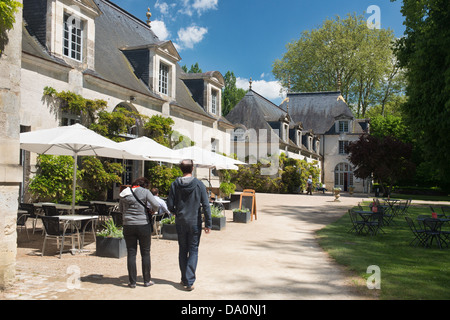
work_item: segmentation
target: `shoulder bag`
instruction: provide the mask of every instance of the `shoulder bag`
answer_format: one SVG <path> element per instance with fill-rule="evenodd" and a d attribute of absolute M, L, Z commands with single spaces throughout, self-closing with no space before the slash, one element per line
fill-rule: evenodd
<path fill-rule="evenodd" d="M 139 199 L 138 198 L 134 193 L 132 189 L 132 187 L 130 187 L 131 192 L 135 198 L 145 209 L 145 210 L 149 223 L 151 223 L 151 216 L 153 212 L 152 209 L 150 209 Z"/>

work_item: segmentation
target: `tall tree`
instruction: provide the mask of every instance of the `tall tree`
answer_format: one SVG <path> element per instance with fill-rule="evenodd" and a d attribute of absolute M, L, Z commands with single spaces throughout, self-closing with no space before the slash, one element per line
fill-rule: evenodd
<path fill-rule="evenodd" d="M 199 66 L 197 61 L 195 64 L 191 65 L 190 70 L 189 68 L 189 72 L 186 65 L 184 65 L 182 66 L 182 70 L 186 73 L 202 73 L 202 69 Z"/>
<path fill-rule="evenodd" d="M 345 100 L 354 107 L 358 114 L 363 116 L 368 107 L 375 102 L 374 93 L 390 69 L 393 54 L 391 48 L 394 37 L 392 30 L 378 29 L 369 29 L 363 16 L 349 15 L 344 18 L 326 19 L 320 28 L 302 32 L 300 39 L 286 45 L 287 50 L 281 60 L 276 60 L 273 64 L 273 72 L 276 78 L 286 87 L 290 86 L 291 90 L 302 92 L 340 90 Z"/>
<path fill-rule="evenodd" d="M 348 159 L 355 168 L 354 173 L 355 177 L 363 179 L 372 178 L 387 188 L 386 192 L 390 192 L 394 184 L 410 176 L 414 173 L 415 167 L 414 163 L 409 160 L 412 153 L 412 145 L 403 142 L 390 136 L 381 137 L 381 138 L 366 134 L 362 134 L 358 140 L 350 143 L 347 148 L 349 155 Z"/>
<path fill-rule="evenodd" d="M 245 95 L 247 91 L 243 89 L 236 87 L 236 78 L 233 71 L 228 71 L 224 77 L 225 85 L 222 96 L 222 116 L 226 116 L 234 107 Z"/>
<path fill-rule="evenodd" d="M 439 170 L 443 182 L 450 186 L 450 162 L 448 158 L 450 151 L 450 144 L 447 132 L 450 125 L 450 29 L 448 25 L 450 18 L 450 2 L 446 0 L 404 0 L 401 11 L 405 19 L 405 36 L 397 41 L 396 53 L 402 67 L 406 69 L 407 86 L 406 91 L 408 99 L 403 108 L 403 112 L 409 125 L 418 136 L 423 145 L 424 154 Z"/>

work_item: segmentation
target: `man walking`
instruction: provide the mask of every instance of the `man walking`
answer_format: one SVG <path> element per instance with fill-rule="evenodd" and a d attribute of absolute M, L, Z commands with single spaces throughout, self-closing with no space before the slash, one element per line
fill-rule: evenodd
<path fill-rule="evenodd" d="M 205 233 L 209 234 L 212 224 L 210 207 L 206 189 L 203 183 L 194 177 L 192 175 L 194 165 L 192 160 L 183 160 L 179 165 L 184 177 L 177 178 L 171 185 L 167 202 L 168 207 L 171 212 L 175 214 L 176 220 L 176 227 L 178 235 L 179 251 L 179 263 L 181 274 L 181 282 L 189 292 L 194 289 L 193 285 L 196 279 L 196 270 L 198 258 L 198 250 L 202 228 L 202 208 L 205 216 Z"/>

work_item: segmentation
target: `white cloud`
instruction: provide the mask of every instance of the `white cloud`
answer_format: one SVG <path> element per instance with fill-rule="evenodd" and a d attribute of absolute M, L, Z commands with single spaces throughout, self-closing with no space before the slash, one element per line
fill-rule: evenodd
<path fill-rule="evenodd" d="M 189 16 L 192 16 L 194 11 L 196 11 L 198 15 L 200 15 L 204 12 L 208 11 L 209 10 L 214 10 L 218 9 L 218 1 L 220 0 L 181 0 L 181 5 L 182 9 L 179 9 L 178 12 Z"/>
<path fill-rule="evenodd" d="M 208 31 L 208 29 L 203 27 L 199 27 L 194 25 L 187 28 L 182 28 L 177 32 L 178 37 L 176 42 L 176 46 L 178 50 L 185 48 L 193 49 L 194 45 L 202 41 L 205 35 Z"/>
<path fill-rule="evenodd" d="M 192 7 L 197 10 L 198 14 L 200 14 L 205 11 L 210 10 L 216 10 L 218 5 L 218 0 L 194 0 Z"/>
<path fill-rule="evenodd" d="M 259 94 L 269 100 L 277 104 L 282 101 L 280 100 L 285 97 L 285 93 L 281 93 L 282 86 L 276 81 L 256 80 L 252 80 L 252 89 Z M 249 90 L 249 79 L 237 77 L 236 80 L 236 86 L 245 90 Z"/>
<path fill-rule="evenodd" d="M 167 28 L 164 22 L 164 21 L 155 20 L 151 22 L 151 27 L 153 31 L 158 37 L 161 40 L 166 40 L 170 37 L 170 33 Z"/>
<path fill-rule="evenodd" d="M 155 8 L 160 10 L 158 11 L 160 11 L 162 15 L 167 15 L 169 12 L 169 5 L 165 2 L 159 2 L 159 0 L 155 3 Z"/>

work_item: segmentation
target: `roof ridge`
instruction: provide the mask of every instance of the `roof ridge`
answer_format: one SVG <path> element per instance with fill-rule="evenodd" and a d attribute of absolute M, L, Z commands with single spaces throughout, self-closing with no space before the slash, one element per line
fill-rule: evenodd
<path fill-rule="evenodd" d="M 250 91 L 254 93 L 259 97 L 266 101 L 275 107 L 286 113 L 288 113 L 279 106 L 275 104 L 271 101 L 266 98 L 252 89 L 248 89 L 250 90 L 247 93 L 247 94 L 251 92 Z"/>
<path fill-rule="evenodd" d="M 341 94 L 341 92 L 339 91 L 317 91 L 313 92 L 288 92 L 288 95 L 308 95 L 325 94 Z"/>

